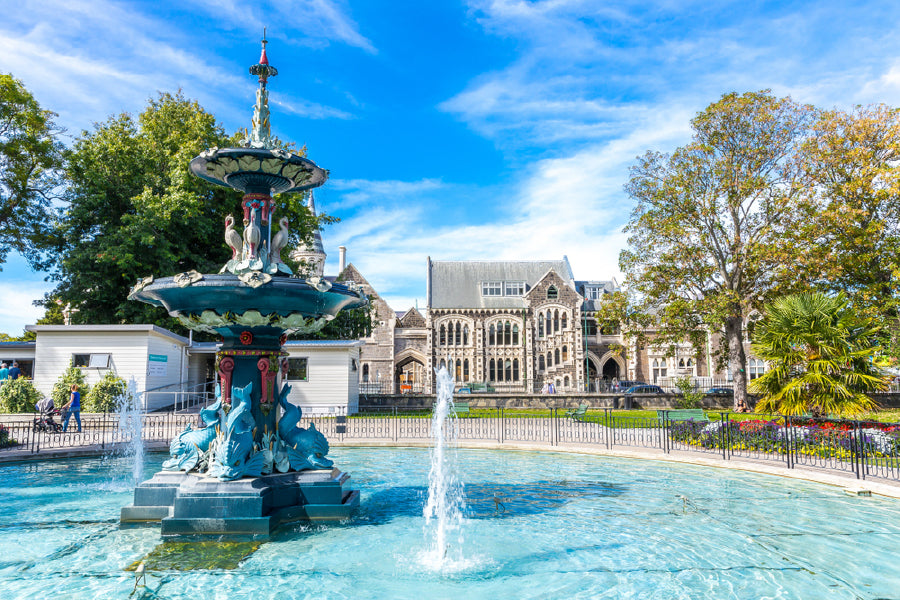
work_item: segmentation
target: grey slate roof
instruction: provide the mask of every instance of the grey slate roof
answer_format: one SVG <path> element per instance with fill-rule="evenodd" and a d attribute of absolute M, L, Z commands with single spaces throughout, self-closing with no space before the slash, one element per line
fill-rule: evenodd
<path fill-rule="evenodd" d="M 429 261 L 428 276 L 428 306 L 433 309 L 450 308 L 525 308 L 524 297 L 492 296 L 482 296 L 481 284 L 485 281 L 525 281 L 527 291 L 552 269 L 574 289 L 574 277 L 566 256 L 561 260 L 535 261 Z"/>
<path fill-rule="evenodd" d="M 610 294 L 620 289 L 615 279 L 611 280 L 579 280 L 575 282 L 576 291 L 583 296 L 585 296 L 585 286 L 602 287 L 605 294 Z M 583 305 L 583 310 L 588 311 L 595 311 L 599 309 L 599 300 L 586 299 Z"/>

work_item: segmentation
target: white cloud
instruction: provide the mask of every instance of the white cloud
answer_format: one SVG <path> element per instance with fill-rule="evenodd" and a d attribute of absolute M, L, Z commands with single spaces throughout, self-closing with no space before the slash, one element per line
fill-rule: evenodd
<path fill-rule="evenodd" d="M 33 324 L 44 315 L 45 308 L 33 306 L 33 300 L 41 298 L 54 287 L 51 283 L 18 280 L 12 281 L 4 270 L 2 276 L 4 280 L 0 282 L 0 332 L 15 336 L 21 335 L 25 324 Z"/>

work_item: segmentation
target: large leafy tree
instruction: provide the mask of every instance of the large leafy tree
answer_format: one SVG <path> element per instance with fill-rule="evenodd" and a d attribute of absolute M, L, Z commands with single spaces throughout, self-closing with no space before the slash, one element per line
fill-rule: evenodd
<path fill-rule="evenodd" d="M 858 313 L 880 319 L 888 325 L 881 333 L 884 342 L 892 347 L 894 357 L 900 355 L 896 342 L 897 320 L 900 315 L 900 170 L 900 111 L 883 105 L 859 106 L 850 111 L 831 110 L 819 112 L 811 137 L 803 147 L 803 159 L 815 185 L 815 192 L 808 206 L 809 216 L 801 237 L 806 241 L 806 251 L 799 255 L 797 266 L 815 286 L 830 293 L 844 293 Z"/>
<path fill-rule="evenodd" d="M 632 168 L 626 190 L 636 204 L 626 229 L 629 247 L 620 254 L 620 265 L 643 313 L 652 320 L 657 344 L 692 341 L 699 352 L 707 332 L 723 332 L 723 346 L 718 352 L 733 374 L 735 386 L 735 405 L 746 399 L 746 358 L 743 344 L 745 327 L 752 313 L 762 307 L 762 302 L 793 279 L 788 273 L 796 247 L 791 241 L 801 215 L 798 206 L 807 190 L 804 170 L 796 159 L 798 148 L 806 137 L 814 109 L 764 92 L 725 95 L 690 121 L 694 132 L 691 142 L 668 155 L 649 151 Z"/>
<path fill-rule="evenodd" d="M 225 215 L 240 215 L 240 193 L 209 184 L 189 173 L 189 161 L 208 147 L 237 145 L 239 135 L 228 137 L 212 115 L 180 94 L 161 93 L 137 118 L 127 114 L 114 116 L 79 137 L 67 157 L 68 207 L 57 233 L 58 262 L 53 275 L 59 284 L 46 301 L 70 306 L 74 323 L 153 323 L 181 332 L 184 328 L 162 309 L 126 299 L 129 289 L 140 278 L 150 275 L 165 276 L 193 269 L 206 273 L 218 271 L 231 255 L 223 239 Z M 309 213 L 300 194 L 277 198 L 277 216 L 288 216 L 295 242 L 309 238 L 320 222 Z"/>
<path fill-rule="evenodd" d="M 872 360 L 878 352 L 878 327 L 872 318 L 855 314 L 844 295 L 828 296 L 820 292 L 790 295 L 776 299 L 765 308 L 765 316 L 755 326 L 752 349 L 755 355 L 767 361 L 769 370 L 749 384 L 751 391 L 762 395 L 756 410 L 796 414 L 811 412 L 815 414 L 854 414 L 874 407 L 875 403 L 865 394 L 885 389 L 886 381 Z"/>
<path fill-rule="evenodd" d="M 62 147 L 58 140 L 61 129 L 54 124 L 55 114 L 43 109 L 22 83 L 11 75 L 0 73 L 0 270 L 10 250 L 20 252 L 35 266 L 41 266 L 41 250 L 46 244 L 46 234 L 51 223 L 52 205 L 58 183 Z"/>

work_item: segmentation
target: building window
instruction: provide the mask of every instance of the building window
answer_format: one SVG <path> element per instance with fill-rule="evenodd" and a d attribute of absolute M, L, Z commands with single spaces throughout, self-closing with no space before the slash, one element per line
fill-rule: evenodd
<path fill-rule="evenodd" d="M 287 377 L 288 381 L 308 381 L 308 358 L 305 357 L 301 358 L 288 358 L 288 370 Z"/>
<path fill-rule="evenodd" d="M 548 351 L 547 356 L 547 366 L 548 368 L 553 366 L 552 353 Z"/>
<path fill-rule="evenodd" d="M 512 377 L 512 363 L 510 359 L 506 359 L 505 364 L 505 381 L 511 381 Z"/>
<path fill-rule="evenodd" d="M 653 382 L 656 383 L 660 380 L 658 379 L 667 377 L 667 364 L 665 359 L 654 359 L 652 363 L 652 368 Z"/>
<path fill-rule="evenodd" d="M 568 389 L 569 385 L 569 377 L 567 376 L 565 376 L 563 382 L 564 389 Z"/>
<path fill-rule="evenodd" d="M 508 321 L 504 323 L 504 345 L 511 345 L 511 325 Z"/>
<path fill-rule="evenodd" d="M 489 333 L 488 344 L 492 346 L 496 345 L 495 328 L 494 324 L 491 324 L 489 329 Z"/>
<path fill-rule="evenodd" d="M 455 370 L 455 375 L 454 377 L 455 381 L 462 381 L 462 364 L 460 359 L 456 359 Z"/>
<path fill-rule="evenodd" d="M 553 325 L 554 333 L 558 333 L 560 324 L 559 311 L 557 310 L 555 311 L 554 312 L 554 320 Z"/>
<path fill-rule="evenodd" d="M 110 354 L 105 353 L 101 354 L 72 354 L 72 366 L 83 368 L 92 368 L 105 369 L 109 368 Z"/>
<path fill-rule="evenodd" d="M 446 330 L 445 325 L 442 324 L 440 327 L 439 343 L 440 347 L 446 345 Z"/>
<path fill-rule="evenodd" d="M 518 359 L 514 359 L 512 363 L 512 381 L 519 381 L 519 363 Z"/>
<path fill-rule="evenodd" d="M 562 348 L 562 362 L 566 362 L 568 359 L 568 352 L 567 347 L 565 344 Z"/>
<path fill-rule="evenodd" d="M 567 316 L 564 312 L 561 317 L 561 326 L 562 330 L 566 330 L 567 328 Z"/>
<path fill-rule="evenodd" d="M 525 291 L 525 282 L 504 282 L 504 296 L 520 296 L 524 295 Z"/>
<path fill-rule="evenodd" d="M 594 336 L 598 334 L 598 329 L 596 321 L 585 317 L 584 324 L 585 335 Z"/>
<path fill-rule="evenodd" d="M 441 359 L 440 364 L 440 369 L 445 369 L 446 367 L 446 363 L 445 359 Z"/>
<path fill-rule="evenodd" d="M 463 381 L 469 382 L 469 363 L 468 359 L 465 359 L 463 363 Z"/>
<path fill-rule="evenodd" d="M 561 363 L 560 358 L 560 350 L 557 348 L 554 352 L 554 363 L 558 365 Z"/>
<path fill-rule="evenodd" d="M 362 374 L 362 381 L 364 382 L 368 382 L 369 380 L 369 364 L 365 363 L 364 365 L 363 363 Z"/>
<path fill-rule="evenodd" d="M 502 296 L 503 292 L 503 286 L 502 282 L 498 281 L 491 281 L 487 282 L 482 282 L 482 296 Z"/>
<path fill-rule="evenodd" d="M 554 300 L 558 299 L 558 289 L 554 286 L 552 285 L 548 287 L 547 292 L 547 299 L 550 300 Z"/>
<path fill-rule="evenodd" d="M 457 322 L 456 324 L 455 331 L 455 345 L 461 345 L 462 340 L 461 333 L 461 324 Z"/>
<path fill-rule="evenodd" d="M 489 363 L 489 380 L 493 382 L 497 380 L 496 379 L 495 360 L 491 359 Z"/>
<path fill-rule="evenodd" d="M 584 291 L 586 299 L 594 300 L 598 300 L 602 297 L 603 291 L 603 287 L 591 286 L 585 286 Z"/>
<path fill-rule="evenodd" d="M 539 313 L 538 318 L 538 335 L 539 339 L 544 337 L 544 318 L 543 313 Z"/>
<path fill-rule="evenodd" d="M 548 336 L 552 333 L 552 316 L 550 311 L 549 310 L 546 314 L 546 318 L 545 322 L 546 332 Z"/>
<path fill-rule="evenodd" d="M 469 332 L 467 324 L 463 327 L 463 331 L 462 336 L 463 334 L 462 341 L 463 345 L 467 346 L 468 344 L 468 340 Z"/>
<path fill-rule="evenodd" d="M 517 325 L 513 323 L 512 330 L 512 344 L 514 345 L 518 345 L 519 341 L 519 329 Z"/>
<path fill-rule="evenodd" d="M 766 372 L 766 364 L 763 360 L 752 358 L 749 361 L 749 379 L 752 380 L 758 378 Z"/>
<path fill-rule="evenodd" d="M 538 360 L 538 370 L 541 371 L 541 372 L 545 370 L 545 360 L 543 355 L 539 355 Z"/>

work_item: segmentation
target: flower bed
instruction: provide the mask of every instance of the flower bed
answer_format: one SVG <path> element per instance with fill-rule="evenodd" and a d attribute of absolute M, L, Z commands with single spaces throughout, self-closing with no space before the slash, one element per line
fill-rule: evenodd
<path fill-rule="evenodd" d="M 793 420 L 787 425 L 783 419 L 773 420 L 723 421 L 707 423 L 688 421 L 673 424 L 669 429 L 670 440 L 696 447 L 712 449 L 728 448 L 733 451 L 754 451 L 766 453 L 786 453 L 789 447 L 799 454 L 827 457 L 850 457 L 854 452 L 874 457 L 900 457 L 900 425 L 871 422 L 821 421 L 810 419 Z"/>

